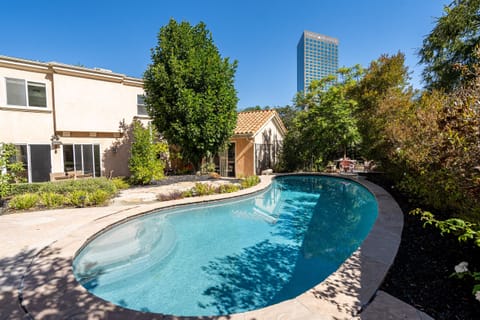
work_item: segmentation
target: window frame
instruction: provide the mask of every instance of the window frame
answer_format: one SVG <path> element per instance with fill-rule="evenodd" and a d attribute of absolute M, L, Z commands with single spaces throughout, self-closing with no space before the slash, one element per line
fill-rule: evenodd
<path fill-rule="evenodd" d="M 72 147 L 73 167 L 73 171 L 80 171 L 84 174 L 88 173 L 92 174 L 92 177 L 102 177 L 101 158 L 101 151 L 100 144 L 96 143 L 69 143 L 62 146 L 62 150 L 63 168 L 65 172 L 67 170 L 65 162 L 65 146 Z M 86 159 L 85 154 L 91 151 L 91 159 Z M 91 172 L 87 172 L 87 169 L 91 169 Z"/>
<path fill-rule="evenodd" d="M 149 117 L 148 111 L 147 111 L 145 103 L 145 95 L 143 94 L 137 94 L 137 116 L 148 117 Z M 142 99 L 144 104 L 140 103 L 139 99 Z M 145 111 L 143 112 L 140 111 Z"/>
<path fill-rule="evenodd" d="M 40 110 L 44 110 L 49 109 L 48 105 L 47 84 L 45 82 L 35 81 L 30 81 L 26 79 L 20 78 L 8 77 L 4 77 L 5 81 L 6 105 L 10 107 L 23 108 L 33 109 Z M 19 104 L 13 104 L 9 103 L 9 95 L 8 84 L 9 80 L 19 82 L 19 81 L 23 82 L 23 92 L 25 99 L 25 105 Z M 44 106 L 36 105 L 32 105 L 30 100 L 34 100 L 30 98 L 29 87 L 39 87 L 44 89 L 44 96 L 45 104 Z"/>

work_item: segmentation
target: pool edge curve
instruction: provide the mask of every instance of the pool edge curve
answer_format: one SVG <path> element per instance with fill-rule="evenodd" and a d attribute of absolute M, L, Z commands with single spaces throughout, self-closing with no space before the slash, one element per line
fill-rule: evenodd
<path fill-rule="evenodd" d="M 262 191 L 269 187 L 274 176 L 263 176 L 259 185 L 236 193 L 184 199 L 137 206 L 122 206 L 122 210 L 118 210 L 103 216 L 78 229 L 70 235 L 55 242 L 38 253 L 25 276 L 22 295 L 24 308 L 36 319 L 48 318 L 54 314 L 57 318 L 69 318 L 78 317 L 82 319 L 99 318 L 152 319 L 229 319 L 237 320 L 256 319 L 349 319 L 358 315 L 374 296 L 394 260 L 400 243 L 403 224 L 403 213 L 389 193 L 380 187 L 366 180 L 336 175 L 326 175 L 355 181 L 367 188 L 376 197 L 378 208 L 378 216 L 370 232 L 361 245 L 337 270 L 319 284 L 295 298 L 270 306 L 252 311 L 224 316 L 198 317 L 182 317 L 134 311 L 114 305 L 91 294 L 76 281 L 71 266 L 74 256 L 94 237 L 120 223 L 162 208 L 195 203 L 215 201 L 243 196 Z M 48 308 L 49 300 L 56 296 L 62 301 L 55 301 L 56 308 Z"/>

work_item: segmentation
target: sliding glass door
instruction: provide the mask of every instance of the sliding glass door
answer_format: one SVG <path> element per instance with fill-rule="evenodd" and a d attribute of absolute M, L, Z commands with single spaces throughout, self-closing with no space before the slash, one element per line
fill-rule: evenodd
<path fill-rule="evenodd" d="M 86 174 L 90 174 L 95 177 L 101 176 L 100 153 L 100 146 L 97 144 L 63 144 L 63 150 L 64 168 L 65 172 L 74 171 L 80 171 Z"/>

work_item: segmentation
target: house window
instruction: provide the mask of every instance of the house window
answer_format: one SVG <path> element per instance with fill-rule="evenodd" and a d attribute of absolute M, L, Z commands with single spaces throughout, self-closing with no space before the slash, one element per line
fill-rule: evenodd
<path fill-rule="evenodd" d="M 144 95 L 137 95 L 137 114 L 139 115 L 148 116 L 148 113 L 145 106 L 145 99 Z"/>
<path fill-rule="evenodd" d="M 20 177 L 24 179 L 26 181 L 28 181 L 28 173 L 29 171 L 28 162 L 27 145 L 15 145 L 16 151 L 16 153 L 11 160 L 13 162 L 20 162 L 22 163 L 23 171 L 20 175 Z"/>
<path fill-rule="evenodd" d="M 6 78 L 7 100 L 8 105 L 24 106 L 35 107 L 47 107 L 46 98 L 46 87 L 44 83 L 26 81 L 22 79 Z"/>
<path fill-rule="evenodd" d="M 80 171 L 85 174 L 90 174 L 94 177 L 101 177 L 100 160 L 100 146 L 97 144 L 64 144 L 63 146 L 64 172 L 76 171 Z"/>
<path fill-rule="evenodd" d="M 23 166 L 25 170 L 24 174 L 24 178 L 30 182 L 42 182 L 50 180 L 51 164 L 51 148 L 49 144 L 44 145 L 38 144 L 33 144 L 29 145 L 15 145 L 17 151 L 15 157 L 16 161 L 21 161 Z"/>

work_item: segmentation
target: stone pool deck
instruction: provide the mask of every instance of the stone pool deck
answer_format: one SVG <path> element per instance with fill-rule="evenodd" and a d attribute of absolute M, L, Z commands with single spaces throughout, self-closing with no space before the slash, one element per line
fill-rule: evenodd
<path fill-rule="evenodd" d="M 262 182 L 257 186 L 234 193 L 161 202 L 155 201 L 151 195 L 168 190 L 163 186 L 127 190 L 111 206 L 80 209 L 65 209 L 12 214 L 0 216 L 0 319 L 184 319 L 195 320 L 210 319 L 257 320 L 370 319 L 433 319 L 427 315 L 378 289 L 394 259 L 400 243 L 403 224 L 403 214 L 391 196 L 383 189 L 365 180 L 357 180 L 375 194 L 379 205 L 379 216 L 371 232 L 362 245 L 338 270 L 321 283 L 296 298 L 266 308 L 244 313 L 215 317 L 179 317 L 133 311 L 116 306 L 89 294 L 74 278 L 71 267 L 73 256 L 91 236 L 113 224 L 139 214 L 174 205 L 215 200 L 257 192 L 267 187 L 271 182 L 272 176 L 262 176 Z"/>

